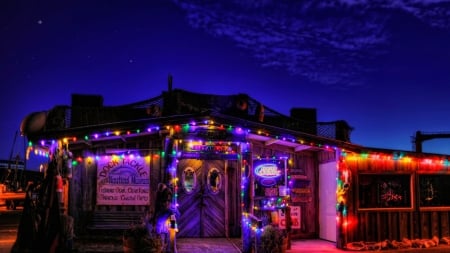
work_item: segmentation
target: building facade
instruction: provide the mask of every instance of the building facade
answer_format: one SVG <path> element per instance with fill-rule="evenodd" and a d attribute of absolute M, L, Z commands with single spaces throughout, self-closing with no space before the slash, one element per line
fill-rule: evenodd
<path fill-rule="evenodd" d="M 31 113 L 22 122 L 21 131 L 30 141 L 29 151 L 48 155 L 57 154 L 66 158 L 60 172 L 64 180 L 64 204 L 76 221 L 76 229 L 80 234 L 88 230 L 122 228 L 154 211 L 157 187 L 162 182 L 174 192 L 171 204 L 179 210 L 177 237 L 243 237 L 245 251 L 250 251 L 253 241 L 267 224 L 288 232 L 290 238 L 320 238 L 336 242 L 337 248 L 345 248 L 353 242 L 437 236 L 448 236 L 448 211 L 445 206 L 445 184 L 441 181 L 448 166 L 446 156 L 362 147 L 349 142 L 351 129 L 344 121 L 317 123 L 312 109 L 293 109 L 290 117 L 280 114 L 245 94 L 227 96 L 195 93 L 177 89 L 169 90 L 160 96 L 132 104 L 110 107 L 104 106 L 101 96 L 72 95 L 72 106 L 58 106 L 48 111 Z"/>

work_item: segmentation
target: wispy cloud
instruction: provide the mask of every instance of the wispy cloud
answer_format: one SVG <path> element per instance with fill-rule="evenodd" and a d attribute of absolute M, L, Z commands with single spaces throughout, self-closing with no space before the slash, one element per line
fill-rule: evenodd
<path fill-rule="evenodd" d="M 441 29 L 450 30 L 450 1 L 414 1 L 386 0 L 382 1 L 370 0 L 339 0 L 317 1 L 259 0 L 212 1 L 207 3 L 197 0 L 173 0 L 176 4 L 186 11 L 187 17 L 191 26 L 204 30 L 214 36 L 226 37 L 235 41 L 238 46 L 250 50 L 263 66 L 284 68 L 294 75 L 300 75 L 318 83 L 330 85 L 348 86 L 359 85 L 363 80 L 364 74 L 371 71 L 368 62 L 383 53 L 383 46 L 389 43 L 389 31 L 386 26 L 393 14 L 401 12 L 411 15 L 432 27 Z"/>

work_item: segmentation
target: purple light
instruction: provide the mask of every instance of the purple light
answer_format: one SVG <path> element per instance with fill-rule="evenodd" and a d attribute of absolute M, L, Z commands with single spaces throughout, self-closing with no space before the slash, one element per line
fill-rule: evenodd
<path fill-rule="evenodd" d="M 241 127 L 237 127 L 235 131 L 237 134 L 242 134 L 243 133 L 243 129 Z"/>

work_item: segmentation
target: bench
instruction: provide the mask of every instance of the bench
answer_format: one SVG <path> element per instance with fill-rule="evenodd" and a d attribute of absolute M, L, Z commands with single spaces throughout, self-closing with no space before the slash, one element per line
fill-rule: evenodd
<path fill-rule="evenodd" d="M 143 216 L 142 212 L 128 211 L 95 211 L 92 217 L 88 226 L 88 230 L 124 230 L 130 228 L 131 225 L 137 224 L 141 224 L 143 220 Z"/>

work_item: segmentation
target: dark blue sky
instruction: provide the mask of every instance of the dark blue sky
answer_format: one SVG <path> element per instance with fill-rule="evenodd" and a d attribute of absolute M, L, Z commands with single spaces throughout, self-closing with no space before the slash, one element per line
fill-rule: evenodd
<path fill-rule="evenodd" d="M 320 3 L 313 1 L 278 1 L 273 0 L 249 1 L 216 1 L 207 5 L 194 0 L 169 1 L 155 0 L 34 1 L 0 0 L 0 82 L 2 88 L 0 114 L 1 143 L 0 158 L 6 159 L 10 155 L 14 135 L 24 117 L 32 112 L 49 110 L 56 105 L 70 105 L 72 93 L 104 95 L 104 105 L 120 105 L 156 97 L 167 88 L 167 75 L 173 74 L 173 87 L 196 92 L 229 95 L 239 93 L 246 93 L 271 108 L 287 115 L 292 107 L 317 108 L 318 121 L 346 120 L 354 129 L 351 135 L 352 142 L 369 147 L 412 150 L 411 138 L 417 130 L 428 132 L 450 132 L 450 1 L 367 1 L 333 0 Z M 450 138 L 424 142 L 424 152 L 450 154 Z M 19 138 L 12 153 L 23 155 L 23 140 Z"/>

